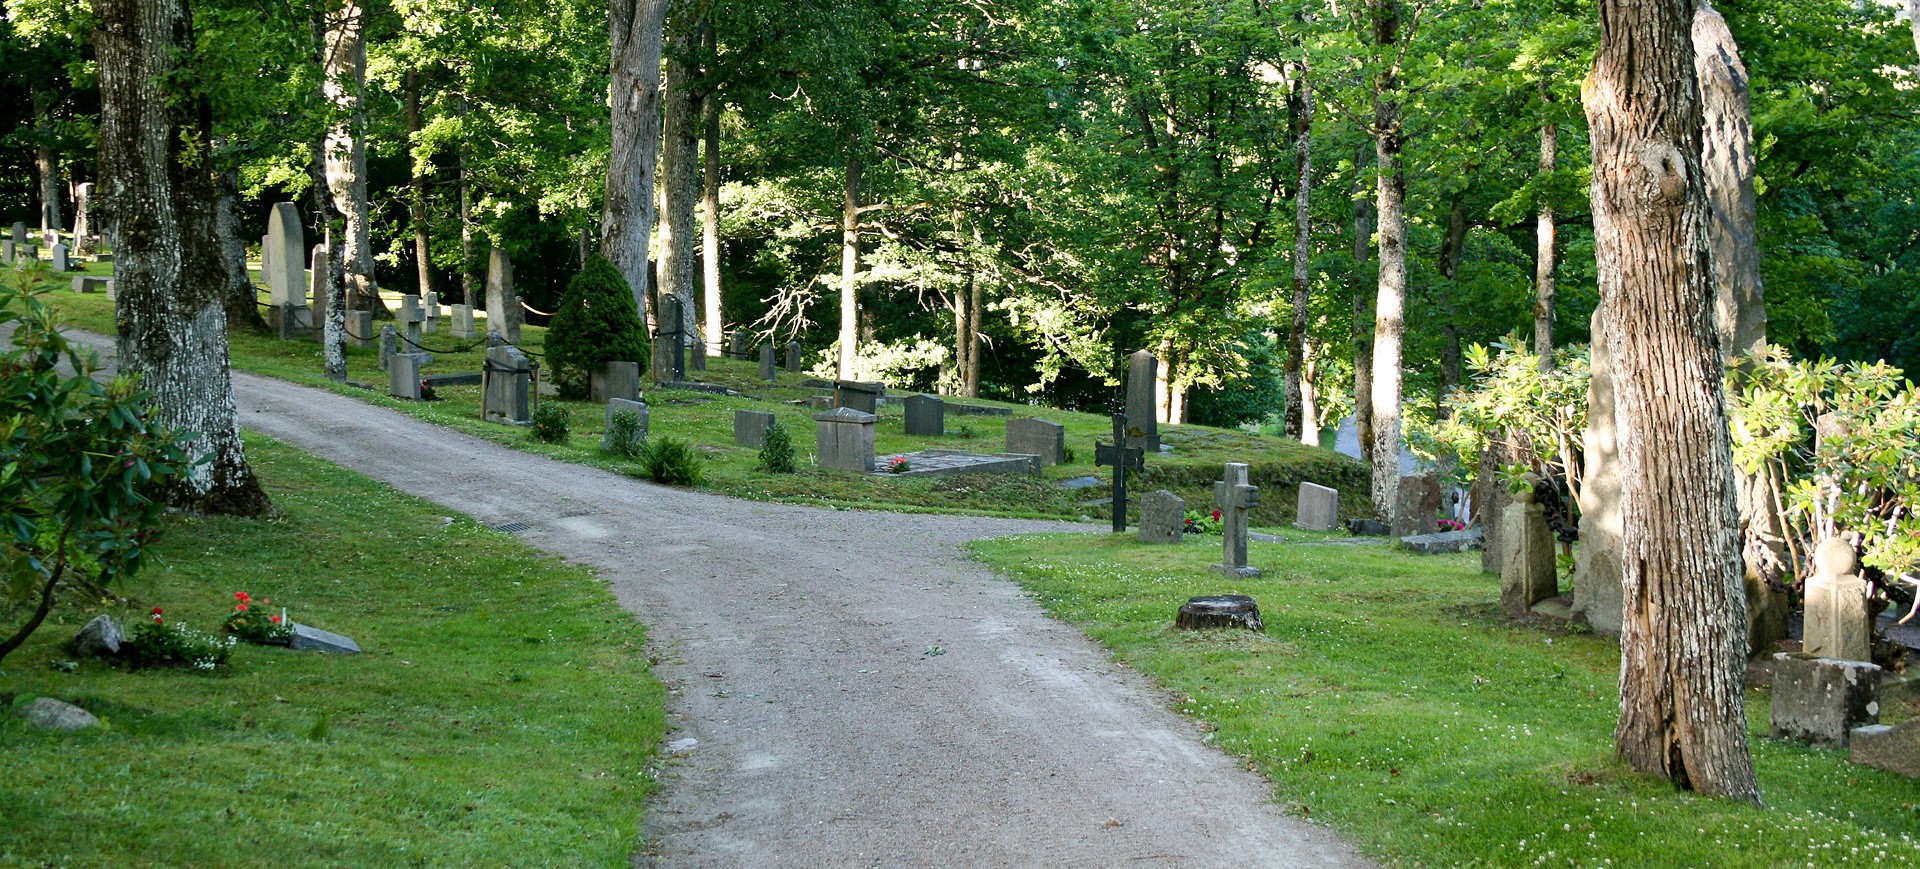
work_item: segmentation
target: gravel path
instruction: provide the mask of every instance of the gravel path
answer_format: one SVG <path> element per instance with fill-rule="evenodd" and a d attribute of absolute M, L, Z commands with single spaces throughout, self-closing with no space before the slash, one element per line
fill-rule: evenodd
<path fill-rule="evenodd" d="M 1094 528 L 1056 523 L 835 510 L 757 503 L 668 487 L 520 453 L 326 391 L 235 373 L 242 425 L 490 524 L 525 522 L 527 543 L 597 568 L 624 607 L 649 626 L 658 676 L 669 686 L 670 740 L 698 740 L 667 760 L 636 866 L 1365 866 L 1351 847 L 1323 828 L 1280 814 L 1268 801 L 1269 786 L 1223 753 L 1202 745 L 1196 727 L 1170 711 L 1150 681 L 1119 666 L 1077 631 L 1047 618 L 1015 585 L 963 556 L 963 541 L 1013 533 Z"/>

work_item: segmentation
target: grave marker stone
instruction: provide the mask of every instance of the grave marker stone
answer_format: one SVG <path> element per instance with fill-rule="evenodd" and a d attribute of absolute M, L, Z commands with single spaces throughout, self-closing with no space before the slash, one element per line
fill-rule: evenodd
<path fill-rule="evenodd" d="M 486 283 L 486 307 L 489 332 L 498 331 L 509 343 L 518 343 L 524 317 L 514 287 L 513 266 L 505 250 L 495 247 L 490 250 Z"/>
<path fill-rule="evenodd" d="M 689 370 L 696 372 L 703 372 L 707 370 L 707 348 L 706 341 L 700 337 L 698 331 L 688 331 L 691 340 L 688 341 L 689 349 Z"/>
<path fill-rule="evenodd" d="M 400 300 L 400 309 L 396 315 L 396 320 L 400 323 L 406 344 L 405 352 L 415 352 L 421 350 L 420 343 L 423 338 L 423 329 L 424 313 L 417 295 L 403 295 Z"/>
<path fill-rule="evenodd" d="M 331 303 L 331 294 L 328 290 L 329 270 L 329 253 L 326 245 L 314 245 L 311 251 L 311 265 L 308 271 L 308 281 L 310 304 L 315 327 L 312 331 L 316 341 L 325 342 L 325 328 Z"/>
<path fill-rule="evenodd" d="M 905 399 L 905 434 L 919 436 L 944 437 L 944 402 L 940 397 L 923 393 L 910 396 Z"/>
<path fill-rule="evenodd" d="M 0 262 L 7 264 L 13 264 L 15 257 L 15 243 L 10 239 L 0 243 Z"/>
<path fill-rule="evenodd" d="M 1436 533 L 1438 529 L 1437 520 L 1441 497 L 1441 488 L 1437 476 L 1433 474 L 1418 474 L 1400 477 L 1395 509 L 1391 518 L 1392 536 L 1403 537 Z"/>
<path fill-rule="evenodd" d="M 1338 529 L 1338 490 L 1303 480 L 1298 487 L 1296 526 L 1304 529 L 1318 531 L 1332 531 Z"/>
<path fill-rule="evenodd" d="M 686 380 L 685 345 L 687 336 L 684 319 L 684 301 L 678 294 L 668 293 L 661 296 L 657 335 L 654 345 L 654 375 L 657 382 L 680 382 Z"/>
<path fill-rule="evenodd" d="M 1855 728 L 1851 731 L 1849 743 L 1849 759 L 1852 763 L 1865 765 L 1914 778 L 1920 778 L 1920 717 L 1891 726 L 1883 725 L 1869 725 Z"/>
<path fill-rule="evenodd" d="M 643 401 L 619 398 L 612 398 L 607 401 L 605 409 L 603 436 L 601 447 L 604 451 L 615 452 L 618 445 L 613 442 L 615 415 L 622 411 L 631 411 L 636 414 L 637 424 L 633 437 L 636 442 L 646 440 L 649 430 L 649 408 Z"/>
<path fill-rule="evenodd" d="M 1502 519 L 1500 544 L 1508 548 L 1502 559 L 1502 609 L 1508 616 L 1516 618 L 1526 615 L 1536 603 L 1558 595 L 1557 566 L 1553 535 L 1546 521 L 1544 507 L 1536 501 L 1534 491 L 1529 488 L 1515 494 Z"/>
<path fill-rule="evenodd" d="M 534 368 L 527 356 L 516 347 L 504 342 L 490 346 L 486 351 L 483 369 L 483 418 L 488 421 L 519 425 L 531 425 L 529 399 L 531 380 Z M 497 330 L 489 329 L 490 341 L 497 334 Z"/>
<path fill-rule="evenodd" d="M 477 337 L 474 320 L 472 306 L 464 304 L 453 304 L 451 308 L 451 333 L 456 339 L 469 340 Z"/>
<path fill-rule="evenodd" d="M 871 414 L 843 407 L 815 415 L 818 458 L 821 467 L 870 473 L 874 470 L 874 424 L 877 418 Z"/>
<path fill-rule="evenodd" d="M 425 360 L 425 354 L 413 353 L 395 353 L 389 361 L 389 393 L 394 397 L 417 401 L 422 397 L 420 369 Z"/>
<path fill-rule="evenodd" d="M 438 294 L 434 292 L 426 292 L 422 301 L 422 305 L 425 317 L 422 325 L 424 334 L 436 334 L 440 317 L 439 311 L 440 307 Z"/>
<path fill-rule="evenodd" d="M 1159 363 L 1157 357 L 1149 351 L 1141 350 L 1129 356 L 1129 372 L 1126 387 L 1126 414 L 1130 446 L 1141 447 L 1150 452 L 1158 452 L 1161 444 L 1157 426 L 1157 405 L 1155 398 Z"/>
<path fill-rule="evenodd" d="M 16 221 L 11 228 L 11 241 L 15 244 L 16 248 L 25 246 L 27 243 L 27 228 L 24 222 Z"/>
<path fill-rule="evenodd" d="M 790 341 L 785 347 L 784 369 L 790 372 L 801 372 L 801 344 L 797 341 Z"/>
<path fill-rule="evenodd" d="M 758 449 L 763 445 L 766 430 L 775 422 L 774 413 L 741 409 L 735 411 L 734 422 L 734 441 L 736 445 Z"/>
<path fill-rule="evenodd" d="M 1573 612 L 1598 633 L 1617 636 L 1622 628 L 1624 602 L 1623 589 L 1621 486 L 1612 368 L 1607 349 L 1607 325 L 1599 309 L 1591 317 L 1590 371 L 1587 426 L 1584 435 L 1584 453 L 1580 492 L 1580 544 L 1576 550 Z M 1497 545 L 1496 535 L 1488 535 L 1488 550 Z"/>
<path fill-rule="evenodd" d="M 1250 510 L 1259 504 L 1259 488 L 1248 484 L 1249 465 L 1243 463 L 1227 463 L 1223 480 L 1213 483 L 1215 504 L 1222 513 L 1223 561 L 1214 568 L 1229 576 L 1254 577 L 1261 575 L 1261 570 L 1248 566 L 1248 523 Z"/>
<path fill-rule="evenodd" d="M 764 382 L 773 383 L 777 381 L 775 358 L 776 352 L 774 347 L 769 344 L 760 346 L 759 378 Z"/>
<path fill-rule="evenodd" d="M 64 243 L 53 243 L 50 248 L 51 264 L 51 270 L 56 273 L 63 273 L 69 270 L 68 249 Z"/>
<path fill-rule="evenodd" d="M 1113 443 L 1095 443 L 1095 465 L 1114 467 L 1110 491 L 1111 513 L 1111 528 L 1114 533 L 1124 533 L 1126 525 L 1127 477 L 1129 471 L 1144 471 L 1144 449 L 1129 444 L 1127 434 L 1127 419 L 1125 414 L 1114 414 L 1112 418 L 1113 428 Z"/>
<path fill-rule="evenodd" d="M 866 413 L 876 413 L 881 395 L 884 393 L 884 384 L 876 382 L 864 382 L 840 380 L 835 383 L 835 405 L 839 407 L 847 407 Z"/>
<path fill-rule="evenodd" d="M 400 343 L 398 334 L 393 324 L 382 324 L 379 342 L 379 364 L 383 371 L 390 370 L 391 359 L 400 352 Z"/>
<path fill-rule="evenodd" d="M 590 398 L 594 401 L 605 402 L 613 399 L 640 400 L 640 384 L 639 363 L 634 361 L 610 361 L 600 368 L 590 372 Z"/>
<path fill-rule="evenodd" d="M 1177 544 L 1183 542 L 1185 526 L 1185 501 L 1167 490 L 1162 489 L 1147 494 L 1141 500 L 1138 539 L 1145 544 Z"/>
<path fill-rule="evenodd" d="M 303 335 L 312 328 L 312 309 L 306 305 L 307 284 L 305 271 L 307 247 L 297 207 L 291 202 L 277 202 L 270 209 L 267 238 L 263 243 L 262 269 L 270 290 L 268 318 L 277 335 L 283 339 Z"/>
<path fill-rule="evenodd" d="M 1846 661 L 1804 654 L 1778 653 L 1774 657 L 1773 692 L 1771 703 L 1771 735 L 1834 748 L 1846 748 L 1854 728 L 1878 723 L 1881 668 L 1874 664 L 1858 661 Z"/>
<path fill-rule="evenodd" d="M 347 345 L 360 349 L 366 349 L 374 346 L 373 331 L 373 314 L 369 311 L 348 311 L 344 319 Z"/>
<path fill-rule="evenodd" d="M 72 291 L 80 293 L 91 293 L 107 289 L 109 278 L 82 275 L 73 278 L 71 284 Z"/>
<path fill-rule="evenodd" d="M 730 359 L 740 360 L 746 359 L 748 339 L 747 333 L 743 330 L 735 330 L 730 334 L 727 355 Z"/>
<path fill-rule="evenodd" d="M 1064 425 L 1036 418 L 1016 418 L 1008 421 L 1006 428 L 1005 452 L 1037 455 L 1043 467 L 1062 463 L 1064 459 Z"/>
<path fill-rule="evenodd" d="M 1809 654 L 1847 661 L 1871 661 L 1872 616 L 1868 608 L 1871 595 L 1870 585 L 1859 573 L 1859 561 L 1854 549 L 1847 541 L 1838 537 L 1829 537 L 1818 545 L 1814 553 L 1815 572 L 1805 585 L 1803 652 Z"/>

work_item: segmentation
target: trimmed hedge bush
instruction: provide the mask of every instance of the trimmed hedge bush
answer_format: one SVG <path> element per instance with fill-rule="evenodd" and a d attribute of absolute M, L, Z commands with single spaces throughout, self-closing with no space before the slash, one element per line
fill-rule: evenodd
<path fill-rule="evenodd" d="M 595 253 L 569 283 L 550 324 L 546 344 L 547 359 L 561 397 L 576 399 L 588 397 L 590 373 L 612 361 L 638 361 L 643 372 L 649 369 L 648 336 L 627 281 L 610 261 Z"/>

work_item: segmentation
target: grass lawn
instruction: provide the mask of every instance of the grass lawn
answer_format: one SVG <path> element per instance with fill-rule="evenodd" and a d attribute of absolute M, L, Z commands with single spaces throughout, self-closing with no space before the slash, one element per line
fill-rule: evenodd
<path fill-rule="evenodd" d="M 952 399 L 1063 424 L 1070 459 L 1039 478 L 972 474 L 964 478 L 889 478 L 810 470 L 816 431 L 806 399 L 826 392 L 798 385 L 805 375 L 781 372 L 775 385 L 759 381 L 757 360 L 708 359 L 708 370 L 691 376 L 738 390 L 743 398 L 689 391 L 646 389 L 652 434 L 693 442 L 706 463 L 703 488 L 750 499 L 915 512 L 950 512 L 1030 518 L 1107 519 L 1108 507 L 1087 502 L 1106 497 L 1105 486 L 1071 491 L 1058 487 L 1061 480 L 1091 474 L 1107 480 L 1111 470 L 1094 466 L 1094 441 L 1112 435 L 1108 416 L 986 400 Z M 1136 493 L 1167 487 L 1187 500 L 1190 509 L 1211 509 L 1211 482 L 1220 478 L 1224 462 L 1250 462 L 1252 482 L 1266 490 L 1254 521 L 1278 525 L 1292 521 L 1298 481 L 1310 480 L 1340 489 L 1349 514 L 1369 513 L 1367 468 L 1356 460 L 1284 439 L 1202 426 L 1178 425 L 1160 429 L 1172 453 L 1148 458 L 1146 474 L 1130 483 Z M 376 350 L 348 349 L 349 380 L 376 387 L 370 390 L 330 383 L 321 375 L 320 346 L 312 340 L 283 341 L 241 330 L 230 337 L 234 368 L 339 391 L 472 435 L 558 459 L 638 474 L 634 463 L 602 454 L 597 448 L 605 425 L 601 404 L 563 401 L 571 416 L 569 443 L 553 446 L 530 441 L 525 430 L 481 421 L 479 387 L 441 387 L 438 402 L 411 402 L 388 398 Z M 933 448 L 957 449 L 989 454 L 1004 451 L 1006 416 L 946 414 L 946 438 L 906 436 L 902 407 L 892 403 L 880 409 L 875 448 L 881 456 Z M 733 445 L 733 414 L 738 409 L 772 411 L 792 437 L 803 471 L 797 474 L 768 474 L 757 469 L 757 450 Z M 102 294 L 75 294 L 50 276 L 45 301 L 59 309 L 68 324 L 106 335 L 114 331 L 112 303 Z M 426 374 L 479 372 L 483 350 L 438 354 Z M 545 328 L 527 326 L 520 345 L 536 355 L 544 350 Z M 443 331 L 421 341 L 426 347 L 451 350 L 467 345 Z M 106 275 L 108 266 L 91 264 L 89 271 Z"/>
<path fill-rule="evenodd" d="M 1378 546 L 1319 544 L 1326 536 L 1289 530 L 1289 544 L 1252 543 L 1252 563 L 1266 571 L 1260 579 L 1226 580 L 1208 570 L 1221 557 L 1216 536 L 1174 547 L 1141 546 L 1129 537 L 1042 536 L 978 543 L 976 554 L 1022 583 L 1053 614 L 1081 628 L 1174 693 L 1180 709 L 1213 727 L 1209 739 L 1273 780 L 1275 796 L 1291 813 L 1326 823 L 1360 843 L 1367 852 L 1397 865 L 1920 866 L 1920 786 L 1911 780 L 1845 762 L 1842 755 L 1767 739 L 1768 694 L 1750 689 L 1746 706 L 1766 809 L 1685 794 L 1612 761 L 1611 737 L 1617 710 L 1618 644 L 1603 637 L 1512 624 L 1499 613 L 1497 578 L 1478 571 L 1478 554 L 1421 557 Z M 1260 603 L 1266 631 L 1182 632 L 1170 628 L 1176 608 L 1191 595 L 1249 593 Z M 1885 710 L 1883 722 L 1917 714 L 1909 702 Z"/>
<path fill-rule="evenodd" d="M 641 627 L 593 575 L 460 517 L 267 439 L 248 438 L 248 455 L 283 515 L 272 520 L 176 519 L 121 605 L 67 601 L 27 645 L 0 664 L 0 710 L 34 695 L 64 698 L 100 715 L 106 726 L 66 735 L 34 731 L 8 714 L 0 722 L 0 866 L 193 866 L 624 865 L 637 849 L 656 742 L 664 731 L 662 687 L 650 676 Z M 111 611 L 129 628 L 157 604 L 173 620 L 215 629 L 241 590 L 290 608 L 294 620 L 351 635 L 366 653 L 347 657 L 241 645 L 222 671 L 127 670 L 92 661 L 66 673 L 62 645 L 85 618 Z"/>

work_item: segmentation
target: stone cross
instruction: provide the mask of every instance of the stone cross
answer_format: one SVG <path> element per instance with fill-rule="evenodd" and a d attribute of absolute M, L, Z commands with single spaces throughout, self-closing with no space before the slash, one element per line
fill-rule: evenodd
<path fill-rule="evenodd" d="M 409 346 L 405 352 L 415 352 L 421 349 L 419 344 L 423 336 L 424 313 L 418 296 L 406 295 L 401 297 L 401 307 L 396 317 L 404 331 L 404 336 Z"/>
<path fill-rule="evenodd" d="M 1144 471 L 1144 450 L 1137 446 L 1127 445 L 1127 418 L 1125 414 L 1113 414 L 1114 443 L 1109 444 L 1096 442 L 1095 454 L 1095 466 L 1110 466 L 1114 468 L 1111 486 L 1111 500 L 1112 532 L 1124 533 L 1126 526 L 1126 479 L 1128 470 Z"/>
<path fill-rule="evenodd" d="M 438 293 L 429 291 L 423 294 L 422 299 L 425 318 L 423 322 L 423 331 L 427 334 L 436 334 L 438 325 L 440 304 Z"/>
<path fill-rule="evenodd" d="M 1223 562 L 1215 568 L 1228 576 L 1255 577 L 1262 573 L 1259 569 L 1248 566 L 1248 529 L 1249 511 L 1259 503 L 1259 489 L 1248 483 L 1249 466 L 1244 463 L 1227 463 L 1223 480 L 1215 482 L 1213 488 L 1215 504 L 1222 512 Z"/>

